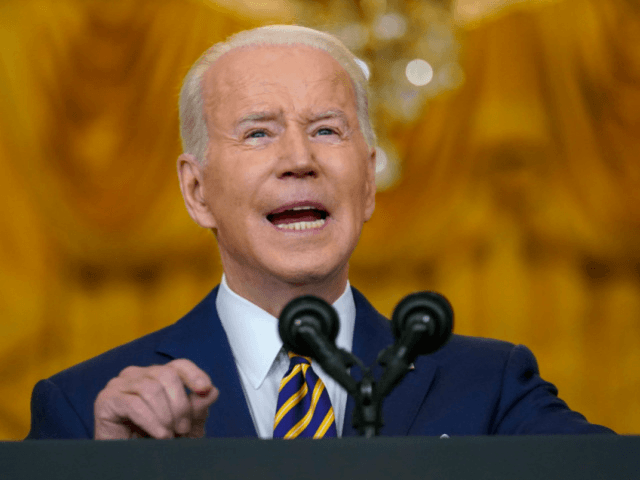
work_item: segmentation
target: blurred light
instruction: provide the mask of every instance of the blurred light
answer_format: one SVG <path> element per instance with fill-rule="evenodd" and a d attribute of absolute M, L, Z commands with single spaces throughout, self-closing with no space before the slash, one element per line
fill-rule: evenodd
<path fill-rule="evenodd" d="M 402 37 L 407 32 L 407 21 L 402 15 L 395 13 L 388 13 L 377 18 L 374 28 L 374 32 L 377 38 L 384 40 L 389 40 Z"/>
<path fill-rule="evenodd" d="M 415 59 L 407 63 L 405 71 L 406 76 L 410 83 L 417 86 L 423 86 L 429 83 L 433 77 L 433 69 L 429 63 L 422 59 Z"/>
<path fill-rule="evenodd" d="M 397 183 L 400 177 L 400 171 L 399 162 L 395 151 L 391 145 L 387 144 L 384 149 L 378 145 L 376 148 L 376 173 L 375 178 L 377 190 L 381 191 L 388 189 Z"/>
<path fill-rule="evenodd" d="M 361 59 L 356 57 L 354 60 L 355 60 L 356 64 L 360 67 L 364 74 L 367 80 L 369 80 L 370 76 L 370 70 L 368 66 L 365 61 L 361 60 Z"/>

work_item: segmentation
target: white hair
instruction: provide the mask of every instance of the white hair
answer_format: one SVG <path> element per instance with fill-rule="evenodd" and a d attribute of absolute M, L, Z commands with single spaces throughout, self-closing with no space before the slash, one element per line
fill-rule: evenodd
<path fill-rule="evenodd" d="M 368 146 L 373 147 L 376 141 L 369 114 L 367 80 L 354 55 L 336 38 L 329 34 L 306 27 L 286 25 L 271 25 L 244 31 L 234 34 L 225 41 L 215 44 L 206 51 L 191 68 L 184 79 L 179 100 L 180 129 L 183 151 L 193 155 L 200 163 L 204 163 L 209 140 L 204 109 L 203 86 L 203 77 L 219 57 L 236 48 L 257 45 L 304 45 L 318 48 L 326 52 L 340 64 L 351 78 L 355 90 L 357 114 L 360 129 Z"/>

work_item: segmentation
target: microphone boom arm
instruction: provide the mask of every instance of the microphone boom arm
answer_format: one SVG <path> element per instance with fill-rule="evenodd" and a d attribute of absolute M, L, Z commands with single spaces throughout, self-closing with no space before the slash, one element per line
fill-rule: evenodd
<path fill-rule="evenodd" d="M 428 331 L 428 327 L 417 322 L 404 332 L 402 338 L 390 350 L 384 359 L 386 368 L 378 383 L 378 395 L 381 400 L 388 395 L 409 371 L 410 367 L 420 353 L 417 348 L 421 337 Z"/>
<path fill-rule="evenodd" d="M 343 360 L 345 351 L 339 350 L 342 355 L 336 355 L 338 349 L 334 346 L 325 341 L 318 336 L 315 329 L 304 325 L 297 330 L 298 334 L 314 352 L 314 358 L 326 373 L 327 373 L 351 395 L 357 395 L 357 383 L 347 372 L 348 367 Z"/>

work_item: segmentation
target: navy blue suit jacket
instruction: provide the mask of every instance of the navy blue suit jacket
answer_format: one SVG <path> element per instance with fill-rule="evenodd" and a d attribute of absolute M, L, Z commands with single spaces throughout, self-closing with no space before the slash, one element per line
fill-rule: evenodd
<path fill-rule="evenodd" d="M 382 435 L 443 435 L 598 433 L 612 432 L 604 427 L 588 423 L 582 415 L 569 409 L 558 397 L 554 386 L 540 378 L 535 358 L 527 348 L 495 340 L 454 335 L 445 347 L 431 355 L 417 358 L 414 370 L 410 371 L 384 402 Z M 199 304 L 177 323 L 77 365 L 36 384 L 31 401 L 32 423 L 28 439 L 47 438 L 93 438 L 93 402 L 108 381 L 129 365 L 146 366 L 166 363 L 177 358 L 188 358 L 206 372 L 220 391 L 219 399 L 210 409 L 205 432 L 210 437 L 250 437 L 256 434 L 227 337 L 219 320 L 215 305 L 217 287 Z M 379 351 L 391 344 L 393 340 L 388 321 L 373 308 L 360 292 L 353 288 L 356 310 L 353 351 L 367 365 L 373 365 Z M 351 425 L 354 402 L 350 396 L 347 403 L 343 436 L 358 435 Z M 381 371 L 377 366 L 373 373 L 379 379 Z"/>

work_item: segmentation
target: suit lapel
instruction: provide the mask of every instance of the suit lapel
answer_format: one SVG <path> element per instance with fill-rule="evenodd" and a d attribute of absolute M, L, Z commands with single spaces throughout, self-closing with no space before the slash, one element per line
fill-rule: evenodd
<path fill-rule="evenodd" d="M 391 436 L 408 435 L 416 415 L 427 394 L 436 373 L 436 364 L 428 357 L 419 357 L 415 363 L 415 369 L 409 372 L 400 383 L 383 402 L 382 413 L 384 424 L 381 430 L 380 435 Z M 362 294 L 354 288 L 353 292 L 356 308 L 356 315 L 353 345 L 353 353 L 363 361 L 365 365 L 370 366 L 376 362 L 378 353 L 394 342 L 388 320 L 378 313 Z M 360 435 L 351 425 L 355 406 L 355 400 L 350 396 L 347 401 L 343 431 L 343 436 Z M 383 369 L 376 363 L 372 370 L 375 380 L 379 381 Z"/>
<path fill-rule="evenodd" d="M 172 358 L 188 358 L 208 374 L 220 392 L 220 396 L 210 409 L 206 425 L 207 437 L 240 437 L 257 436 L 246 401 L 233 355 L 228 340 L 218 316 L 215 304 L 218 286 L 190 312 L 173 326 L 167 329 L 167 333 L 157 348 L 157 352 Z"/>

